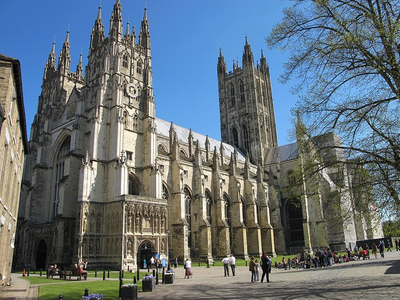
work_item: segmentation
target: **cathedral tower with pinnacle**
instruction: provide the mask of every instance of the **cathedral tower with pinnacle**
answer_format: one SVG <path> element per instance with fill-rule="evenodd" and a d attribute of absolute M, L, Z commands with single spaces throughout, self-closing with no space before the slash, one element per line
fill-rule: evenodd
<path fill-rule="evenodd" d="M 221 50 L 218 60 L 218 80 L 221 134 L 222 141 L 233 145 L 245 153 L 249 155 L 251 162 L 257 164 L 263 164 L 265 159 L 267 150 L 273 148 L 277 148 L 277 138 L 269 68 L 262 51 L 260 61 L 255 67 L 253 54 L 246 36 L 241 68 L 237 62 L 233 61 L 233 71 L 227 71 L 226 63 Z"/>

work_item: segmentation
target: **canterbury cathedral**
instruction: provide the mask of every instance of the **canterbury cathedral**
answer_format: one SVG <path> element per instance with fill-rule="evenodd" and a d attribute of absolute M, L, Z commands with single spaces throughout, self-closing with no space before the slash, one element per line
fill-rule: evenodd
<path fill-rule="evenodd" d="M 180 262 L 189 256 L 193 261 L 211 262 L 233 253 L 237 258 L 259 257 L 264 250 L 271 255 L 303 252 L 328 247 L 338 251 L 350 247 L 357 241 L 381 237 L 382 232 L 371 214 L 356 218 L 357 212 L 352 210 L 353 218 L 334 227 L 324 213 L 331 200 L 352 207 L 355 195 L 351 191 L 352 178 L 350 172 L 340 172 L 335 168 L 322 170 L 322 179 L 310 194 L 306 183 L 302 185 L 301 193 L 295 197 L 285 189 L 292 184 L 291 175 L 298 170 L 308 153 L 299 146 L 305 140 L 299 134 L 295 143 L 278 147 L 269 68 L 263 51 L 255 64 L 249 40 L 245 39 L 241 66 L 234 62 L 232 70 L 228 70 L 222 50 L 216 48 L 216 71 L 218 79 L 221 137 L 220 141 L 156 117 L 154 90 L 149 22 L 146 8 L 138 33 L 128 26 L 123 30 L 121 1 L 116 0 L 111 14 L 108 36 L 105 32 L 100 7 L 91 32 L 87 66 L 83 66 L 82 55 L 74 72 L 71 65 L 69 31 L 58 56 L 53 45 L 44 68 L 42 87 L 37 110 L 32 125 L 21 196 L 15 257 L 16 267 L 29 266 L 33 269 L 45 268 L 54 263 L 67 265 L 88 259 L 92 268 L 135 270 L 144 266 L 144 261 L 157 254 L 166 259 L 177 257 Z M 339 137 L 333 134 L 323 138 L 325 143 L 340 143 Z M 348 185 L 347 193 L 339 192 L 338 177 Z"/>

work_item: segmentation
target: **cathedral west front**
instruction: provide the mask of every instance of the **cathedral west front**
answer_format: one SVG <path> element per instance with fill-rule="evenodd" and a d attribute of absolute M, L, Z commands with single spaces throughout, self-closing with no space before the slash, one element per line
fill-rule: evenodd
<path fill-rule="evenodd" d="M 342 197 L 341 202 L 352 207 L 353 195 L 350 187 L 347 194 L 336 192 L 336 169 L 326 170 L 317 193 L 308 193 L 306 184 L 297 198 L 289 195 L 283 189 L 291 184 L 290 175 L 302 162 L 301 137 L 293 144 L 278 147 L 270 76 L 266 56 L 261 52 L 259 62 L 255 64 L 250 44 L 246 37 L 241 66 L 236 62 L 229 72 L 221 49 L 217 58 L 221 136 L 221 142 L 159 118 L 155 115 L 156 100 L 153 91 L 153 78 L 149 20 L 145 9 L 139 32 L 123 27 L 121 1 L 116 0 L 110 19 L 110 28 L 106 37 L 100 7 L 92 31 L 87 65 L 83 67 L 82 58 L 72 72 L 68 31 L 58 59 L 53 45 L 44 69 L 43 82 L 37 110 L 32 126 L 22 190 L 15 255 L 16 265 L 40 269 L 54 263 L 67 265 L 88 259 L 92 267 L 136 270 L 156 254 L 181 261 L 188 257 L 195 261 L 213 261 L 233 253 L 237 258 L 259 257 L 264 250 L 271 255 L 312 251 L 319 248 L 345 249 L 359 240 L 382 236 L 369 216 L 347 222 L 333 230 L 323 211 L 329 201 Z M 327 143 L 337 143 L 341 140 L 333 134 L 324 138 Z M 344 172 L 347 184 L 351 187 L 351 174 Z"/>

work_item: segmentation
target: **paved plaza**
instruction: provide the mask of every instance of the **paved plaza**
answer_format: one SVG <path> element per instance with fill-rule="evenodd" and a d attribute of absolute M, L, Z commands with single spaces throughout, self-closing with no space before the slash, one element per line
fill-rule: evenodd
<path fill-rule="evenodd" d="M 237 267 L 236 276 L 223 277 L 223 267 L 193 267 L 194 274 L 192 279 L 184 279 L 184 269 L 180 266 L 176 271 L 175 284 L 157 285 L 155 291 L 146 293 L 138 292 L 138 299 L 280 299 L 349 299 L 354 300 L 361 299 L 365 300 L 374 299 L 400 299 L 400 252 L 385 252 L 385 258 L 356 261 L 319 269 L 281 270 L 273 269 L 270 277 L 271 283 L 250 283 L 250 273 L 247 267 Z M 14 274 L 13 285 L 7 292 L 0 293 L 0 299 L 37 299 L 36 288 L 28 285 L 19 275 Z"/>

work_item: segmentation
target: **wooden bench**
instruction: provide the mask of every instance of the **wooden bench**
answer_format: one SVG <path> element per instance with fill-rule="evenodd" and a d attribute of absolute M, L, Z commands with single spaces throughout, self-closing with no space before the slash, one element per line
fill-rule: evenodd
<path fill-rule="evenodd" d="M 60 279 L 62 279 L 66 280 L 68 276 L 70 281 L 71 279 L 71 277 L 77 277 L 77 280 L 81 280 L 82 278 L 83 277 L 86 281 L 87 279 L 87 272 L 80 269 L 82 268 L 79 267 L 74 267 L 76 268 L 66 269 L 62 270 L 60 273 Z"/>

